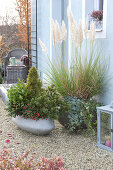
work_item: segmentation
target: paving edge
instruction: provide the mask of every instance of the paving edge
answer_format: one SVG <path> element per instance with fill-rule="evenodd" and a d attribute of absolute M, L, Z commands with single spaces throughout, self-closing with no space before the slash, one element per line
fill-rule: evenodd
<path fill-rule="evenodd" d="M 8 100 L 7 91 L 3 86 L 0 86 L 0 95 L 4 103 L 7 105 Z"/>

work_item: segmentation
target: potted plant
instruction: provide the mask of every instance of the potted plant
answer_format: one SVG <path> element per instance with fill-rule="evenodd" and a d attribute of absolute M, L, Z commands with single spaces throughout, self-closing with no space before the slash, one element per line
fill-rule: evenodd
<path fill-rule="evenodd" d="M 90 16 L 91 16 L 91 20 L 93 20 L 97 29 L 102 29 L 103 25 L 103 21 L 102 23 L 103 19 L 103 10 L 95 10 L 97 11 L 93 11 Z"/>
<path fill-rule="evenodd" d="M 17 126 L 24 130 L 25 130 L 34 134 L 40 135 L 44 135 L 50 133 L 54 128 L 54 120 L 58 118 L 59 114 L 60 114 L 68 110 L 68 105 L 64 102 L 59 93 L 58 93 L 53 85 L 50 86 L 46 89 L 42 88 L 42 83 L 38 76 L 37 71 L 35 68 L 31 68 L 31 69 L 28 76 L 27 83 L 26 85 L 24 82 L 19 81 L 15 86 L 12 86 L 8 92 L 9 101 L 8 106 L 9 115 L 12 117 L 13 122 L 17 124 Z M 33 80 L 35 77 L 35 81 Z M 34 73 L 34 71 L 35 72 L 35 76 Z"/>

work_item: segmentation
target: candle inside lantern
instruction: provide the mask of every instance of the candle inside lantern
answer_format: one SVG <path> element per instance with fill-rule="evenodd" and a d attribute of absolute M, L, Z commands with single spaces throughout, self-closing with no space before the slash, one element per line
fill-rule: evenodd
<path fill-rule="evenodd" d="M 106 146 L 111 147 L 111 141 L 110 140 L 106 140 Z"/>
<path fill-rule="evenodd" d="M 111 137 L 109 136 L 105 136 L 105 145 L 109 147 L 111 147 Z"/>

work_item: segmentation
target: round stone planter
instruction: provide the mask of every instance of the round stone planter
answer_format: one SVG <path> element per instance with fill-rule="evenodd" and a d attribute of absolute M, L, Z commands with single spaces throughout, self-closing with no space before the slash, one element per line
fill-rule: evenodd
<path fill-rule="evenodd" d="M 48 118 L 47 120 L 45 119 L 41 120 L 43 119 L 39 119 L 38 121 L 30 119 L 25 119 L 20 116 L 19 116 L 14 117 L 16 118 L 12 117 L 12 121 L 20 128 L 23 130 L 30 132 L 37 135 L 44 135 L 48 134 L 54 129 L 55 125 L 54 126 L 54 121 L 53 121 Z"/>

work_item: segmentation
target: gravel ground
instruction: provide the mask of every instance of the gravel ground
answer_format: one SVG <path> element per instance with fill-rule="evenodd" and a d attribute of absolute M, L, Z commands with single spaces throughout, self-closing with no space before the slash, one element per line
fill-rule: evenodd
<path fill-rule="evenodd" d="M 45 136 L 37 136 L 27 132 L 23 131 L 16 126 L 12 121 L 10 117 L 7 116 L 7 111 L 3 109 L 6 107 L 1 98 L 0 99 L 0 149 L 1 151 L 4 145 L 8 148 L 12 148 L 19 154 L 24 151 L 31 150 L 31 153 L 35 152 L 37 154 L 37 158 L 39 158 L 43 156 L 48 157 L 48 158 L 56 155 L 60 155 L 62 156 L 65 163 L 65 169 L 68 170 L 113 170 L 113 153 L 100 149 L 96 147 L 96 141 L 97 140 L 93 141 L 89 138 L 84 137 L 83 135 L 71 134 L 66 130 L 57 122 L 55 122 L 56 125 L 55 130 L 52 131 L 49 135 Z M 6 140 L 10 139 L 10 144 L 6 144 Z M 12 134 L 12 137 L 9 137 L 8 134 Z"/>

